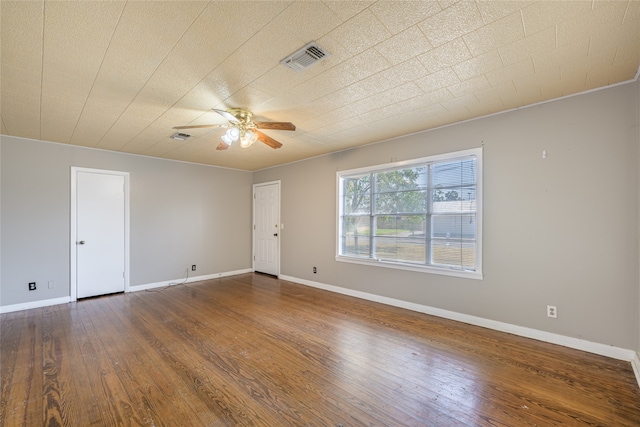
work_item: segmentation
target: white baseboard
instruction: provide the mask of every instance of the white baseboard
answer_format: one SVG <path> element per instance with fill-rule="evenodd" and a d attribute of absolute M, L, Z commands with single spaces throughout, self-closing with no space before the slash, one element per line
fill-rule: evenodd
<path fill-rule="evenodd" d="M 133 292 L 185 283 L 214 279 L 248 273 L 253 271 L 251 268 L 247 269 L 225 272 L 199 276 L 189 277 L 187 281 L 181 280 L 176 280 L 153 283 L 134 286 L 130 286 L 128 292 Z M 41 300 L 30 302 L 4 306 L 0 306 L 0 314 L 49 306 L 68 303 L 72 301 L 70 296 L 66 296 L 58 298 L 45 300 Z"/>
<path fill-rule="evenodd" d="M 640 360 L 638 355 L 635 351 L 552 333 L 469 315 L 395 299 L 317 282 L 284 275 L 280 275 L 279 278 L 285 280 L 325 290 L 406 309 L 486 328 L 563 346 L 617 359 L 631 362 L 637 380 L 640 387 Z"/>
<path fill-rule="evenodd" d="M 45 300 L 41 300 L 30 302 L 11 305 L 4 306 L 0 306 L 0 314 L 38 308 L 68 303 L 72 300 L 67 296 L 63 297 Z"/>
<path fill-rule="evenodd" d="M 231 276 L 254 272 L 251 268 L 226 272 L 210 274 L 206 275 L 189 277 L 187 280 L 183 279 L 159 282 L 144 284 L 136 286 L 129 286 L 129 292 L 136 292 L 145 290 L 165 287 L 201 281 L 214 279 Z"/>
<path fill-rule="evenodd" d="M 639 385 L 640 387 L 640 355 L 636 352 L 634 353 L 634 357 L 631 361 L 631 364 L 635 375 Z"/>

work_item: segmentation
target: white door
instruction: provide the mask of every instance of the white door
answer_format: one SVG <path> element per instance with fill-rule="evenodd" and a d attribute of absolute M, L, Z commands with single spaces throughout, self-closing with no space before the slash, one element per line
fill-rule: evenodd
<path fill-rule="evenodd" d="M 280 217 L 280 182 L 264 184 L 254 186 L 254 271 L 279 276 L 279 247 L 280 229 L 279 225 Z"/>
<path fill-rule="evenodd" d="M 78 298 L 121 292 L 125 290 L 126 269 L 128 252 L 126 248 L 128 243 L 126 225 L 128 203 L 126 189 L 128 183 L 127 174 L 103 171 L 75 170 L 75 234 L 75 244 L 76 260 L 75 279 Z"/>

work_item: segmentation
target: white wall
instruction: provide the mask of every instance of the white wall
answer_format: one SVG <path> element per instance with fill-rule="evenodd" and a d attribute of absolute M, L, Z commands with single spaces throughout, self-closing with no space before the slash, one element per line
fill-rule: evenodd
<path fill-rule="evenodd" d="M 636 82 L 372 145 L 256 172 L 253 183 L 282 180 L 282 205 L 281 272 L 285 275 L 516 325 L 628 349 L 639 348 L 638 254 L 638 125 L 639 119 L 638 86 Z M 385 163 L 476 147 L 484 147 L 484 277 L 482 281 L 337 262 L 335 256 L 336 213 L 336 171 Z M 558 306 L 558 319 L 546 318 L 546 304 Z M 312 266 L 317 266 L 318 274 L 312 274 Z M 542 158 L 542 150 L 547 150 L 547 159 Z"/>
<path fill-rule="evenodd" d="M 2 136 L 0 140 L 1 183 L 1 262 L 0 305 L 5 306 L 69 296 L 70 236 L 70 166 L 126 171 L 130 172 L 130 283 L 131 287 L 184 278 L 184 265 L 196 264 L 198 276 L 251 268 L 251 240 L 252 174 L 247 172 L 164 160 L 66 145 Z M 29 292 L 27 283 L 38 282 L 38 290 Z M 49 290 L 46 283 L 53 279 L 57 285 Z"/>

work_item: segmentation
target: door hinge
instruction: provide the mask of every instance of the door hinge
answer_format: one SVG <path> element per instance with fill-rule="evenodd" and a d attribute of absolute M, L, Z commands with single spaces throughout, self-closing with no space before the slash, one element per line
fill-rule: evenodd
<path fill-rule="evenodd" d="M 256 199 L 256 193 L 253 193 L 253 199 Z"/>

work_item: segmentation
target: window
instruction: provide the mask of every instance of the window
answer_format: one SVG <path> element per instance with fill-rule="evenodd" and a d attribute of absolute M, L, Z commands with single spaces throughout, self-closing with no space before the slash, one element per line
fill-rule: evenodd
<path fill-rule="evenodd" d="M 355 170 L 338 172 L 338 227 L 337 260 L 468 277 L 482 278 L 481 263 L 481 239 L 482 149 L 475 149 L 459 152 Z"/>

